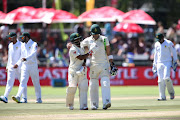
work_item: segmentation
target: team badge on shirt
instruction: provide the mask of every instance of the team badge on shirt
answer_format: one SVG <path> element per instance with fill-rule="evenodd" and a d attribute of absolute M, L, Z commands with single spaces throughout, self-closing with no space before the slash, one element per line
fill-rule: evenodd
<path fill-rule="evenodd" d="M 76 54 L 76 51 L 74 51 L 74 54 Z"/>
<path fill-rule="evenodd" d="M 29 49 L 31 48 L 30 46 Z"/>
<path fill-rule="evenodd" d="M 18 49 L 18 47 L 15 48 Z"/>
<path fill-rule="evenodd" d="M 166 44 L 165 47 L 166 49 Z"/>

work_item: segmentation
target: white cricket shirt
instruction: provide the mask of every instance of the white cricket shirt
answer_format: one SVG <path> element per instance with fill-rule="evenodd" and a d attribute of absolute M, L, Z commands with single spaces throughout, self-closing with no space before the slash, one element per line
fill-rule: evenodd
<path fill-rule="evenodd" d="M 84 61 L 85 60 L 80 60 L 76 58 L 76 57 L 80 55 L 84 55 L 84 49 L 76 46 L 77 45 L 72 45 L 72 46 L 69 51 L 70 61 L 69 70 L 68 68 L 69 72 L 75 72 L 79 70 L 81 69 L 79 68 L 81 68 Z"/>
<path fill-rule="evenodd" d="M 30 64 L 37 64 L 37 43 L 31 40 L 31 39 L 26 43 L 22 43 L 21 48 L 21 59 L 24 58 L 26 58 L 26 61 L 22 62 L 23 65 Z M 18 63 L 19 65 L 21 62 L 21 60 L 19 60 Z"/>
<path fill-rule="evenodd" d="M 99 49 L 95 52 L 97 53 L 93 53 L 91 59 L 90 57 L 91 61 L 91 64 L 107 63 L 108 63 L 107 55 L 106 52 L 104 44 L 104 39 L 106 42 L 106 46 L 107 46 L 111 45 L 109 43 L 109 39 L 108 41 L 107 37 L 100 35 L 98 39 L 96 41 L 93 37 L 93 36 L 88 37 L 81 42 L 81 44 L 83 47 L 87 46 L 90 51 L 91 47 L 91 44 L 95 43 L 98 47 Z"/>
<path fill-rule="evenodd" d="M 21 56 L 21 44 L 22 44 L 18 39 L 17 41 L 14 45 L 12 42 L 8 45 L 8 60 L 7 64 L 6 69 L 10 69 L 8 70 L 13 69 L 13 65 L 14 67 L 15 63 L 16 65 Z"/>
<path fill-rule="evenodd" d="M 161 44 L 160 42 L 156 42 L 155 44 L 155 48 L 154 61 L 155 64 L 163 62 L 167 62 L 172 61 L 172 57 L 170 56 L 173 56 L 173 60 L 176 61 L 177 61 L 177 55 L 174 45 L 171 41 L 164 39 L 164 42 Z"/>

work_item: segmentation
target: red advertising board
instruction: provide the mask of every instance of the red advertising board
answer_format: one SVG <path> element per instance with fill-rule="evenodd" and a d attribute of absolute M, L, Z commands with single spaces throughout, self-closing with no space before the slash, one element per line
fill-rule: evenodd
<path fill-rule="evenodd" d="M 152 70 L 151 72 L 151 67 L 118 67 L 118 71 L 116 76 L 115 77 L 111 76 L 111 86 L 134 85 L 157 85 L 157 75 L 153 75 Z M 67 82 L 68 78 L 68 68 L 47 68 L 41 67 L 39 68 L 40 82 L 42 86 L 47 86 L 51 85 L 51 80 L 54 79 L 65 79 Z M 171 72 L 171 78 L 173 81 L 174 85 L 180 85 L 180 68 L 177 68 L 177 70 L 175 73 L 172 69 Z M 5 70 L 5 68 L 0 68 L 0 86 L 6 85 L 6 81 L 7 77 Z M 28 83 L 29 86 L 33 85 L 31 80 L 29 80 Z M 15 82 L 15 85 L 19 85 L 19 83 L 17 79 Z M 88 71 L 88 77 L 89 75 L 89 69 Z M 89 80 L 89 77 L 88 78 Z"/>

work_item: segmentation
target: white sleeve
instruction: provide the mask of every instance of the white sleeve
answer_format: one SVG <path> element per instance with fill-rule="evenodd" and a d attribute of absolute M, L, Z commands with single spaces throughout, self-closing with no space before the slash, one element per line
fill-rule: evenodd
<path fill-rule="evenodd" d="M 8 60 L 6 68 L 7 70 L 9 66 L 9 61 L 10 63 L 9 59 L 10 60 L 9 54 L 10 55 L 9 51 L 10 53 L 9 49 L 10 43 L 8 46 Z"/>
<path fill-rule="evenodd" d="M 171 41 L 170 46 L 170 50 L 173 56 L 173 61 L 176 62 L 177 60 L 177 55 L 176 50 L 173 43 Z"/>
<path fill-rule="evenodd" d="M 88 46 L 88 41 L 89 40 L 85 39 L 81 42 L 81 47 L 85 48 L 83 47 Z"/>
<path fill-rule="evenodd" d="M 81 54 L 79 53 L 75 50 L 70 50 L 69 53 L 70 56 L 75 58 Z"/>
<path fill-rule="evenodd" d="M 21 50 L 20 54 L 21 54 L 19 59 L 16 64 L 19 66 L 21 65 L 22 61 L 21 62 L 22 56 L 22 42 L 20 48 L 21 49 L 20 52 Z"/>
<path fill-rule="evenodd" d="M 26 58 L 27 61 L 33 57 L 36 56 L 37 50 L 37 43 L 35 43 L 31 46 L 34 47 L 31 49 L 33 49 L 31 54 L 28 56 Z"/>
<path fill-rule="evenodd" d="M 153 64 L 155 64 L 156 66 L 157 62 L 157 50 L 156 45 L 155 43 L 154 54 L 154 59 Z"/>

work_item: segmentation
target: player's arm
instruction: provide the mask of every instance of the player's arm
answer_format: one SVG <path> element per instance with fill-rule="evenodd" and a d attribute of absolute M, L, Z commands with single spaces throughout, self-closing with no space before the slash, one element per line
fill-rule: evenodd
<path fill-rule="evenodd" d="M 80 60 L 82 60 L 86 59 L 89 55 L 90 53 L 89 52 L 86 54 L 77 56 L 76 58 Z"/>
<path fill-rule="evenodd" d="M 106 53 L 109 59 L 110 64 L 113 64 L 113 55 L 109 54 L 111 53 L 110 50 L 110 46 L 106 46 Z"/>
<path fill-rule="evenodd" d="M 9 44 L 8 47 L 8 60 L 6 68 L 6 71 L 8 71 L 8 70 L 10 59 L 9 54 L 10 56 L 9 49 Z"/>
<path fill-rule="evenodd" d="M 113 55 L 110 54 L 110 46 L 108 44 L 106 47 L 106 53 L 108 57 L 110 64 L 111 69 L 110 72 L 111 75 L 114 76 L 117 74 L 118 69 L 115 65 L 113 61 Z"/>
<path fill-rule="evenodd" d="M 173 62 L 177 62 L 177 53 L 173 43 L 171 42 L 170 46 L 170 50 L 173 56 Z"/>
<path fill-rule="evenodd" d="M 157 52 L 156 45 L 155 43 L 154 54 L 154 59 L 153 63 L 152 72 L 155 74 L 157 71 Z"/>
<path fill-rule="evenodd" d="M 176 71 L 177 65 L 177 59 L 178 61 L 177 56 L 176 50 L 173 43 L 171 41 L 170 46 L 170 50 L 173 56 L 172 67 L 174 71 Z"/>
<path fill-rule="evenodd" d="M 33 57 L 37 55 L 37 43 L 36 43 L 32 45 L 33 48 L 31 49 L 33 49 L 31 54 L 25 58 L 22 58 L 22 61 L 27 61 Z"/>

